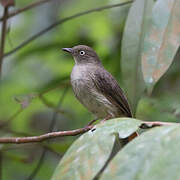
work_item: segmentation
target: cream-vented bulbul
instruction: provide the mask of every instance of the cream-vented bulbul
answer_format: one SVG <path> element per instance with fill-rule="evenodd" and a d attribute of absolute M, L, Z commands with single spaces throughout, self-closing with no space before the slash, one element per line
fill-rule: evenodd
<path fill-rule="evenodd" d="M 92 113 L 96 116 L 96 118 L 105 120 L 117 117 L 133 117 L 127 99 L 122 90 L 113 76 L 109 72 L 105 70 L 98 56 L 95 51 L 91 48 L 85 45 L 78 45 L 71 48 L 63 48 L 63 50 L 71 54 L 75 61 L 75 65 L 73 68 L 71 75 L 71 82 L 74 93 L 78 100 Z"/>

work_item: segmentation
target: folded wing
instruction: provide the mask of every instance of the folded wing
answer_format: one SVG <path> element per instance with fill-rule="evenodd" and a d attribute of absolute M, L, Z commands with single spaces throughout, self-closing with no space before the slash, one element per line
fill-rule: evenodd
<path fill-rule="evenodd" d="M 98 69 L 95 73 L 92 78 L 96 87 L 98 91 L 102 93 L 111 103 L 116 104 L 116 106 L 118 106 L 123 115 L 128 117 L 132 117 L 132 115 L 129 104 L 128 103 L 127 99 L 123 92 L 123 90 L 119 87 L 118 82 L 114 79 L 112 75 L 103 68 L 100 67 L 98 67 L 102 69 Z"/>

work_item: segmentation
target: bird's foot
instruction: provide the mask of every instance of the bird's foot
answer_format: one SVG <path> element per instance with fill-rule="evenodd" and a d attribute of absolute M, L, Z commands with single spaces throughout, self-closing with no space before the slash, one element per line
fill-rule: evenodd
<path fill-rule="evenodd" d="M 92 125 L 92 124 L 98 120 L 98 118 L 95 119 L 91 121 L 86 125 L 87 127 Z"/>
<path fill-rule="evenodd" d="M 111 115 L 107 115 L 107 116 L 99 122 L 103 123 L 108 120 L 112 118 L 112 116 Z"/>

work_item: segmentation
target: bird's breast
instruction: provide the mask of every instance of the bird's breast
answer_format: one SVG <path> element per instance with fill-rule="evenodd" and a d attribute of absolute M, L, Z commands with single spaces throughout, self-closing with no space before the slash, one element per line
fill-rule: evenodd
<path fill-rule="evenodd" d="M 96 70 L 92 68 L 94 67 L 87 67 L 79 66 L 75 66 L 71 74 L 71 82 L 74 93 L 77 98 L 87 109 L 98 117 L 104 117 L 107 115 L 108 111 L 111 111 L 113 113 L 114 109 L 116 112 L 116 109 L 111 103 L 102 93 L 98 92 L 98 91 L 94 83 L 93 76 L 93 72 Z"/>
<path fill-rule="evenodd" d="M 88 66 L 82 65 L 75 65 L 73 68 L 71 75 L 71 82 L 75 80 L 85 79 L 89 78 L 89 71 Z"/>
<path fill-rule="evenodd" d="M 73 69 L 71 75 L 71 83 L 75 94 L 77 98 L 81 98 L 82 97 L 83 99 L 83 96 L 93 88 L 94 84 L 91 77 L 89 70 L 87 66 L 81 66 L 75 65 Z M 79 97 L 80 95 L 81 97 Z"/>

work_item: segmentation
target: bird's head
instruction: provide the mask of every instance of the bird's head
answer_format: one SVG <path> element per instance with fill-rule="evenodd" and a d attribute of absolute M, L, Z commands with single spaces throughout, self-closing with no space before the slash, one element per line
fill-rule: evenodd
<path fill-rule="evenodd" d="M 83 64 L 90 63 L 97 64 L 101 64 L 101 63 L 98 56 L 95 51 L 91 48 L 85 45 L 78 45 L 71 48 L 62 48 L 62 50 L 67 52 L 71 54 L 72 55 L 74 59 L 76 64 Z"/>

